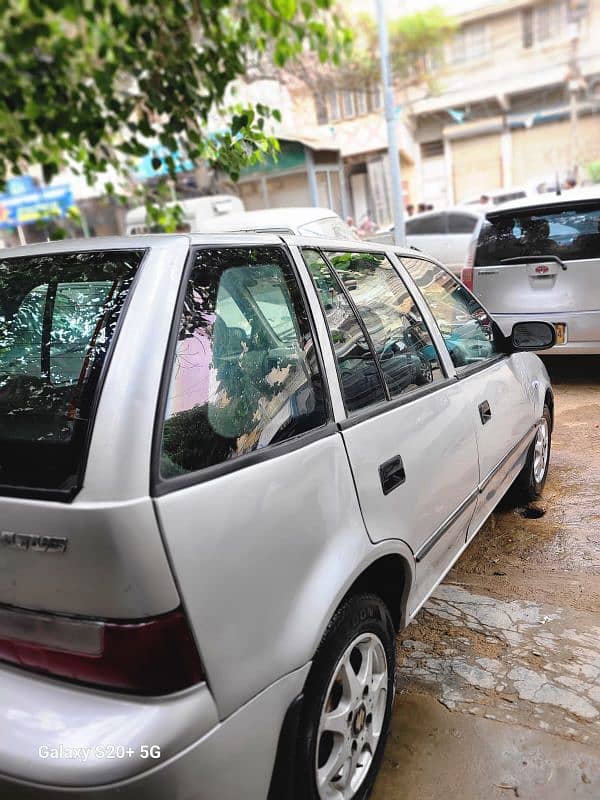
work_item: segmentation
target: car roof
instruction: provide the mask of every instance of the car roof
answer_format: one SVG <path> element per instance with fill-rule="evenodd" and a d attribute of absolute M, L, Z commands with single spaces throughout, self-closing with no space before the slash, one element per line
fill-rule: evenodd
<path fill-rule="evenodd" d="M 461 214 L 465 214 L 474 218 L 478 218 L 484 216 L 480 212 L 468 206 L 457 205 L 446 208 L 435 209 L 430 211 L 420 212 L 411 216 L 405 216 L 405 224 L 412 220 L 421 219 L 425 219 L 442 214 L 451 214 L 456 213 Z"/>
<path fill-rule="evenodd" d="M 302 225 L 328 218 L 340 218 L 332 209 L 320 207 L 283 207 L 281 208 L 264 209 L 227 214 L 217 218 L 213 218 L 198 226 L 198 232 L 205 233 L 235 231 L 271 230 L 275 229 L 280 230 L 286 228 L 295 232 Z"/>
<path fill-rule="evenodd" d="M 411 257 L 415 257 L 415 250 L 364 240 L 335 239 L 313 236 L 279 235 L 271 233 L 226 232 L 228 233 L 171 233 L 110 236 L 43 242 L 8 248 L 0 250 L 0 259 L 47 254 L 102 250 L 125 250 L 172 247 L 174 241 L 182 241 L 189 245 L 229 245 L 233 246 L 250 245 L 262 246 L 269 245 L 281 245 L 282 241 L 328 250 L 367 252 L 374 250 L 382 251 L 391 250 L 400 255 Z"/>
<path fill-rule="evenodd" d="M 488 212 L 486 216 L 490 218 L 504 215 L 507 211 L 520 210 L 528 210 L 543 207 L 560 206 L 574 202 L 594 200 L 600 200 L 600 185 L 593 186 L 563 190 L 560 195 L 554 192 L 541 194 L 507 202 Z"/>

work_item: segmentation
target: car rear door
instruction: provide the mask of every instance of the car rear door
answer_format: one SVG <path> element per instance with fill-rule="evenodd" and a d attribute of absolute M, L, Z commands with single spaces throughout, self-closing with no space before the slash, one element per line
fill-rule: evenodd
<path fill-rule="evenodd" d="M 330 417 L 329 399 L 318 347 L 304 295 L 287 248 L 273 236 L 221 237 L 213 244 L 205 240 L 191 252 L 166 364 L 155 438 L 154 481 L 155 506 L 175 575 L 198 645 L 220 716 L 227 716 L 274 681 L 305 664 L 313 656 L 322 628 L 343 584 L 369 547 L 342 438 Z"/>
<path fill-rule="evenodd" d="M 518 353 L 510 356 L 505 354 L 497 327 L 474 296 L 442 267 L 424 259 L 402 257 L 403 262 L 431 308 L 454 364 L 459 385 L 477 434 L 480 470 L 479 487 L 481 493 L 477 514 L 479 524 L 498 502 L 507 486 L 507 477 L 527 448 L 532 438 L 535 421 L 534 395 L 528 389 L 527 353 Z M 471 526 L 472 532 L 478 528 L 476 524 Z"/>
<path fill-rule="evenodd" d="M 569 201 L 519 210 L 513 209 L 489 213 L 480 233 L 476 250 L 473 274 L 473 291 L 492 314 L 523 314 L 561 312 L 595 311 L 600 308 L 600 200 L 589 201 Z"/>
<path fill-rule="evenodd" d="M 302 252 L 320 296 L 338 369 L 347 416 L 339 420 L 367 529 L 373 541 L 395 538 L 407 542 L 415 556 L 417 583 L 411 614 L 448 569 L 463 547 L 467 529 L 475 506 L 477 481 L 479 477 L 475 431 L 467 400 L 453 376 L 452 367 L 438 332 L 432 336 L 425 321 L 427 313 L 407 288 L 394 263 L 383 253 L 304 248 Z"/>

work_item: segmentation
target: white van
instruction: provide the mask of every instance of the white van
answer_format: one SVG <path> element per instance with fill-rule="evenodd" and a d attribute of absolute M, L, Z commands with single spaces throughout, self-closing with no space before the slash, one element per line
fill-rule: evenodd
<path fill-rule="evenodd" d="M 184 222 L 179 232 L 195 232 L 208 219 L 221 216 L 235 212 L 244 212 L 244 206 L 242 201 L 235 195 L 221 194 L 181 200 L 177 202 L 183 210 Z M 125 220 L 126 235 L 135 235 L 153 232 L 146 217 L 146 206 L 138 206 L 127 212 Z M 170 208 L 175 205 L 175 201 L 167 204 Z"/>

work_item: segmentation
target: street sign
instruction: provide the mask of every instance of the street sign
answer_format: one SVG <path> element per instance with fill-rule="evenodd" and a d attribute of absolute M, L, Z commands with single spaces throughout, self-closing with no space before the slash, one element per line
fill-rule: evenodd
<path fill-rule="evenodd" d="M 71 188 L 67 185 L 60 185 L 27 192 L 23 194 L 10 194 L 0 195 L 0 228 L 8 228 L 32 224 L 39 221 L 51 219 L 57 217 L 64 217 L 69 209 L 75 205 L 75 201 Z"/>

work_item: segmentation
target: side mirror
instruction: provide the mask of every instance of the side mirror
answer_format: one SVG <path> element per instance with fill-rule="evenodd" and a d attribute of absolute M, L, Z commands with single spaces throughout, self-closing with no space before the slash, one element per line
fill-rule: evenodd
<path fill-rule="evenodd" d="M 538 321 L 516 323 L 513 327 L 510 340 L 513 351 L 534 351 L 550 349 L 556 344 L 556 332 L 553 326 L 549 323 Z"/>

